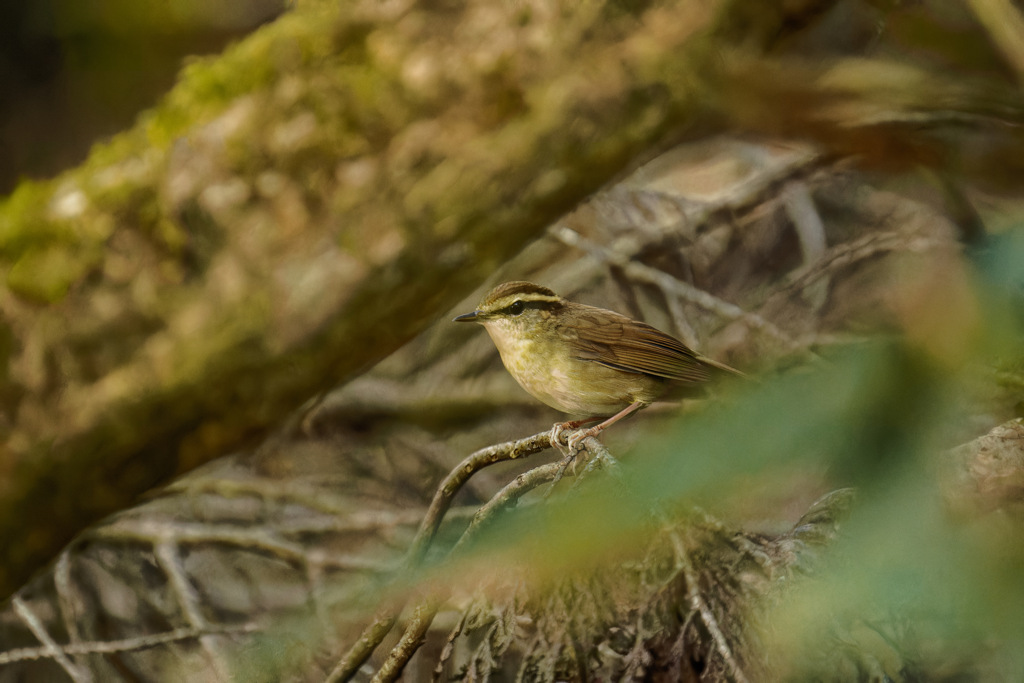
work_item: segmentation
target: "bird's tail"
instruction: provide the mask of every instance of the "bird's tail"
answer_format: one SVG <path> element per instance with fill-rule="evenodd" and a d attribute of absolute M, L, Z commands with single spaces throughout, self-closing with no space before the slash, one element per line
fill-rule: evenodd
<path fill-rule="evenodd" d="M 749 375 L 726 364 L 703 356 L 699 356 L 699 361 L 704 364 L 722 371 L 747 379 L 752 379 Z"/>

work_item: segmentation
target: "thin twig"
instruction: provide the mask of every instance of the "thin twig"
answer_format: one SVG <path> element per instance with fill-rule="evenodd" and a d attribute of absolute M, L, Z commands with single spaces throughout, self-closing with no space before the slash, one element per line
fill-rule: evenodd
<path fill-rule="evenodd" d="M 481 507 L 470 526 L 463 534 L 452 551 L 451 556 L 464 552 L 470 540 L 476 537 L 500 511 L 512 506 L 526 493 L 552 479 L 561 466 L 560 461 L 535 468 L 519 476 L 496 494 L 488 503 Z M 407 627 L 399 643 L 392 651 L 373 681 L 390 681 L 399 675 L 408 661 L 423 642 L 423 637 L 430 625 L 440 603 L 435 595 L 423 600 L 414 610 L 414 618 Z M 327 683 L 346 680 L 347 678 L 332 674 Z M 359 667 L 345 672 L 350 677 Z M 396 618 L 391 616 L 391 626 Z"/>
<path fill-rule="evenodd" d="M 716 649 L 722 657 L 729 669 L 729 673 L 737 683 L 747 683 L 748 680 L 737 662 L 713 612 L 701 594 L 696 573 L 690 560 L 688 551 L 678 534 L 673 531 L 670 535 L 677 558 L 687 584 L 687 597 L 691 604 L 691 608 L 699 613 L 715 644 Z"/>
<path fill-rule="evenodd" d="M 795 181 L 786 186 L 782 194 L 783 206 L 793 225 L 799 241 L 804 262 L 808 264 L 816 262 L 827 250 L 827 239 L 823 222 L 816 208 L 807 184 L 801 181 Z M 814 307 L 817 312 L 827 299 L 830 282 L 826 279 L 804 292 L 805 297 Z"/>
<path fill-rule="evenodd" d="M 587 239 L 575 231 L 563 225 L 557 225 L 549 231 L 555 238 L 570 246 L 582 249 L 598 260 L 621 269 L 626 276 L 633 280 L 654 285 L 692 303 L 727 319 L 741 321 L 790 346 L 794 344 L 792 338 L 772 323 L 757 314 L 746 311 L 738 306 L 723 300 L 705 291 L 681 281 L 661 270 L 648 266 Z"/>
<path fill-rule="evenodd" d="M 58 645 L 58 652 L 70 655 L 113 654 L 143 650 L 175 642 L 197 639 L 203 635 L 214 634 L 242 634 L 256 632 L 261 629 L 253 623 L 236 626 L 215 626 L 202 631 L 192 628 L 181 628 L 166 632 L 111 641 L 82 641 L 62 646 Z M 22 661 L 34 661 L 57 656 L 50 646 L 22 648 L 0 652 L 0 666 Z"/>
<path fill-rule="evenodd" d="M 360 571 L 380 571 L 381 563 L 358 556 L 328 553 L 323 553 L 312 556 L 302 544 L 283 538 L 276 530 L 260 528 L 247 529 L 227 524 L 168 522 L 135 519 L 115 521 L 109 525 L 86 531 L 84 536 L 89 539 L 101 539 L 109 543 L 149 542 L 155 546 L 165 542 L 172 542 L 178 545 L 208 544 L 212 543 L 260 550 L 288 561 L 315 564 L 330 568 Z"/>
<path fill-rule="evenodd" d="M 551 447 L 550 432 L 542 432 L 519 440 L 495 445 L 478 450 L 469 456 L 450 472 L 435 494 L 409 552 L 408 561 L 410 566 L 417 566 L 422 562 L 434 538 L 442 520 L 454 497 L 470 477 L 481 469 L 499 462 L 511 460 L 530 455 Z"/>
<path fill-rule="evenodd" d="M 12 607 L 19 618 L 25 623 L 36 638 L 43 644 L 46 655 L 54 659 L 76 683 L 90 683 L 93 679 L 91 672 L 86 668 L 82 668 L 73 663 L 62 648 L 52 638 L 39 618 L 19 596 L 15 596 L 12 601 Z"/>
<path fill-rule="evenodd" d="M 815 262 L 810 263 L 791 274 L 788 283 L 769 297 L 769 302 L 776 296 L 789 295 L 805 289 L 817 280 L 825 278 L 842 269 L 879 254 L 901 250 L 920 253 L 945 246 L 949 247 L 950 242 L 931 237 L 896 230 L 872 233 L 858 239 L 840 244 L 828 249 Z"/>
<path fill-rule="evenodd" d="M 391 630 L 397 621 L 397 613 L 387 611 L 379 615 L 375 619 L 362 633 L 357 641 L 335 667 L 325 680 L 325 683 L 339 683 L 350 680 L 370 656 Z"/>
<path fill-rule="evenodd" d="M 488 525 L 494 517 L 502 511 L 517 504 L 521 497 L 530 491 L 554 479 L 563 466 L 561 462 L 553 462 L 532 469 L 520 475 L 496 494 L 484 505 L 479 509 L 468 529 L 462 535 L 453 550 L 453 554 L 460 551 Z"/>
<path fill-rule="evenodd" d="M 577 476 L 575 468 L 576 462 L 576 455 L 564 458 L 561 462 L 551 486 L 545 494 L 545 498 L 550 497 L 569 466 L 573 465 L 573 474 L 576 478 L 572 490 L 580 485 L 587 475 L 598 469 L 607 467 L 615 473 L 618 466 L 618 462 L 596 436 L 588 436 L 577 445 L 582 450 L 589 452 L 592 456 L 583 471 L 582 475 Z"/>
<path fill-rule="evenodd" d="M 439 681 L 444 671 L 444 667 L 450 659 L 454 651 L 454 646 L 455 642 L 464 631 L 470 610 L 466 609 L 462 614 L 454 629 L 450 632 L 434 670 L 432 679 L 435 683 Z"/>
<path fill-rule="evenodd" d="M 787 185 L 782 194 L 783 206 L 796 231 L 804 260 L 808 263 L 815 261 L 824 253 L 827 247 L 827 239 L 823 222 L 814 204 L 814 200 L 806 183 L 801 181 L 796 181 Z"/>
<path fill-rule="evenodd" d="M 521 475 L 493 496 L 489 502 L 481 507 L 470 526 L 463 534 L 448 557 L 453 559 L 463 554 L 471 541 L 502 511 L 516 504 L 523 495 L 549 481 L 557 480 L 565 470 L 568 459 L 537 467 Z M 398 675 L 407 662 L 423 642 L 425 634 L 437 610 L 436 596 L 432 596 L 417 606 L 414 618 L 403 635 L 402 639 L 389 656 L 388 662 L 392 662 L 388 675 Z M 593 454 L 594 458 L 583 473 L 593 471 L 594 462 L 617 465 L 616 461 L 596 437 L 591 436 L 580 443 Z M 382 677 L 380 672 L 374 681 L 390 681 L 394 678 Z"/>
<path fill-rule="evenodd" d="M 596 436 L 589 436 L 579 443 L 591 454 L 591 458 L 584 469 L 583 474 L 579 479 L 580 480 L 586 475 L 598 469 L 606 469 L 615 475 L 619 474 L 618 468 L 619 464 L 617 460 Z"/>
<path fill-rule="evenodd" d="M 391 651 L 379 670 L 373 678 L 371 683 L 390 683 L 397 680 L 408 662 L 425 640 L 426 634 L 442 602 L 435 596 L 431 596 L 422 601 L 414 610 L 412 618 L 399 642 Z"/>
<path fill-rule="evenodd" d="M 72 588 L 71 569 L 71 552 L 66 548 L 60 555 L 54 569 L 54 583 L 57 595 L 57 604 L 62 622 L 68 635 L 69 643 L 75 643 L 81 641 L 81 636 L 77 614 L 78 593 Z"/>
<path fill-rule="evenodd" d="M 527 492 L 556 478 L 565 467 L 565 462 L 555 462 L 535 468 L 521 475 L 494 495 L 488 503 L 481 507 L 470 526 L 463 534 L 450 553 L 449 558 L 454 558 L 465 553 L 470 542 L 485 529 L 499 512 L 516 504 Z M 400 641 L 392 650 L 372 681 L 381 683 L 395 680 L 421 645 L 441 602 L 436 594 L 426 598 L 415 607 L 413 619 L 408 625 Z M 589 437 L 582 442 L 602 463 L 615 463 L 614 459 L 595 437 Z M 330 682 L 346 680 L 332 675 Z M 513 443 L 519 444 L 535 438 L 539 435 Z M 425 524 L 421 529 L 421 533 L 428 533 Z M 355 674 L 358 666 L 346 675 Z M 463 464 L 475 459 L 471 455 Z M 477 454 L 491 450 L 484 449 Z"/>
<path fill-rule="evenodd" d="M 201 633 L 205 632 L 209 625 L 202 613 L 199 595 L 187 576 L 185 568 L 181 561 L 177 543 L 166 539 L 157 543 L 154 548 L 154 556 L 168 578 L 170 590 L 184 615 L 187 623 L 197 631 Z M 213 635 L 203 635 L 198 638 L 200 646 L 212 671 L 225 680 L 231 677 Z"/>
<path fill-rule="evenodd" d="M 720 221 L 730 221 L 736 217 L 768 210 L 780 201 L 780 190 L 786 183 L 798 181 L 811 183 L 822 169 L 830 166 L 834 161 L 809 148 L 790 154 L 788 159 L 768 163 L 773 166 L 735 184 L 726 192 L 709 201 L 686 198 L 677 193 L 617 185 L 595 196 L 590 202 L 599 207 L 599 212 L 613 210 L 615 215 L 604 219 L 613 224 L 621 224 L 624 228 L 635 229 L 651 224 L 651 211 L 645 208 L 636 212 L 622 211 L 631 203 L 635 205 L 637 196 L 646 202 L 662 202 L 671 205 L 680 218 L 669 225 L 660 225 L 666 236 L 675 236 L 690 240 L 705 226 Z"/>
<path fill-rule="evenodd" d="M 686 345 L 692 348 L 699 348 L 699 338 L 696 331 L 687 319 L 686 313 L 682 304 L 682 298 L 672 290 L 660 289 L 664 297 L 670 314 L 680 338 Z"/>
<path fill-rule="evenodd" d="M 474 452 L 453 469 L 438 488 L 409 550 L 406 562 L 407 568 L 415 568 L 422 564 L 444 516 L 455 496 L 472 475 L 490 465 L 527 456 L 551 447 L 549 432 L 542 432 L 523 439 L 490 446 Z M 359 639 L 338 663 L 327 679 L 327 683 L 336 683 L 349 680 L 359 669 L 397 622 L 398 614 L 390 610 L 385 610 L 362 632 Z"/>
<path fill-rule="evenodd" d="M 575 465 L 576 459 L 575 461 L 576 455 L 571 455 L 565 457 L 557 463 L 558 466 L 550 487 L 544 495 L 545 499 L 551 496 L 570 465 Z M 575 467 L 572 472 L 575 474 Z"/>

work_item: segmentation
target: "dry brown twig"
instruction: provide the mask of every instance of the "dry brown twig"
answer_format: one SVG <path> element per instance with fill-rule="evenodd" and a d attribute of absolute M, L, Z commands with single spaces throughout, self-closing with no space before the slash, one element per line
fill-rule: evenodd
<path fill-rule="evenodd" d="M 697 575 L 690 558 L 686 545 L 678 534 L 673 532 L 669 534 L 672 541 L 678 565 L 685 579 L 687 598 L 694 613 L 699 614 L 713 641 L 715 648 L 726 663 L 731 677 L 738 683 L 747 683 L 748 680 L 737 662 L 730 645 L 718 623 L 717 619 L 701 592 Z"/>
<path fill-rule="evenodd" d="M 174 642 L 193 641 L 204 635 L 215 635 L 219 634 L 232 635 L 251 633 L 260 630 L 260 625 L 252 623 L 238 625 L 209 627 L 202 632 L 192 627 L 180 628 L 160 633 L 115 640 L 93 641 L 80 641 L 64 645 L 56 644 L 56 650 L 49 645 L 20 648 L 0 652 L 0 666 L 18 662 L 57 658 L 58 653 L 69 656 L 97 654 L 118 654 L 148 649 Z"/>
<path fill-rule="evenodd" d="M 474 452 L 453 469 L 438 488 L 410 549 L 407 562 L 411 567 L 421 564 L 454 497 L 472 475 L 490 465 L 531 455 L 551 447 L 549 433 L 543 432 L 516 441 L 493 445 Z"/>
<path fill-rule="evenodd" d="M 453 557 L 467 548 L 472 539 L 502 511 L 514 506 L 526 493 L 548 482 L 554 482 L 566 468 L 564 462 L 554 462 L 534 468 L 520 475 L 502 489 L 477 511 L 469 527 L 460 538 L 450 553 Z M 436 597 L 430 595 L 413 610 L 413 617 L 398 644 L 392 649 L 384 663 L 372 680 L 376 682 L 393 681 L 401 674 L 402 669 L 422 643 L 426 633 L 440 605 Z"/>
<path fill-rule="evenodd" d="M 628 255 L 616 252 L 586 238 L 568 227 L 560 225 L 551 229 L 550 234 L 567 245 L 584 250 L 600 261 L 620 268 L 630 279 L 655 285 L 666 292 L 695 304 L 726 319 L 733 320 L 740 320 L 790 347 L 794 347 L 798 345 L 791 337 L 769 321 L 757 314 L 748 312 L 705 291 L 681 281 L 669 274 L 634 260 Z"/>
<path fill-rule="evenodd" d="M 453 469 L 439 487 L 408 553 L 405 569 L 414 571 L 422 565 L 453 498 L 473 474 L 490 465 L 527 456 L 551 447 L 550 432 L 543 432 L 520 440 L 495 445 L 474 452 Z M 465 553 L 473 540 L 503 511 L 517 504 L 524 494 L 548 482 L 556 482 L 569 464 L 563 460 L 531 469 L 503 488 L 478 510 L 471 523 L 448 555 L 449 559 Z M 372 680 L 380 683 L 396 680 L 409 660 L 421 645 L 442 601 L 439 595 L 430 594 L 412 609 L 412 617 L 397 645 L 393 648 Z M 355 674 L 397 622 L 398 614 L 394 609 L 384 609 L 369 625 L 327 678 L 327 683 L 336 683 L 348 680 Z M 594 457 L 582 473 L 589 474 L 596 466 L 615 467 L 615 459 L 595 437 L 589 437 L 580 443 Z"/>
<path fill-rule="evenodd" d="M 439 486 L 407 554 L 406 568 L 413 571 L 420 566 L 428 553 L 439 527 L 455 496 L 472 475 L 490 465 L 531 455 L 551 447 L 549 432 L 542 432 L 520 440 L 493 445 L 474 452 L 456 466 Z M 385 608 L 363 632 L 358 640 L 342 658 L 326 680 L 330 683 L 349 680 L 372 654 L 397 621 L 399 615 L 393 610 Z M 431 610 L 427 604 L 421 604 L 417 609 L 415 620 L 407 631 L 408 638 L 403 638 L 403 643 L 409 639 L 416 641 L 415 634 L 423 621 L 429 622 L 421 628 L 427 628 L 437 607 Z M 403 645 L 402 652 L 388 659 L 386 675 L 397 674 L 416 648 Z M 432 597 L 425 602 L 433 602 Z"/>
<path fill-rule="evenodd" d="M 230 677 L 228 655 L 219 649 L 213 636 L 231 633 L 248 633 L 261 630 L 261 626 L 254 622 L 238 625 L 222 625 L 209 622 L 203 615 L 201 600 L 188 576 L 180 555 L 180 545 L 192 541 L 203 542 L 174 523 L 136 523 L 131 531 L 116 524 L 92 531 L 93 537 L 119 542 L 139 542 L 151 544 L 156 561 L 167 577 L 170 593 L 188 625 L 160 633 L 142 635 L 115 640 L 101 641 L 83 639 L 78 626 L 82 599 L 72 580 L 72 550 L 65 550 L 58 559 L 54 572 L 57 606 L 63 627 L 67 633 L 68 643 L 59 644 L 40 615 L 40 610 L 32 605 L 22 590 L 13 597 L 11 603 L 14 612 L 43 646 L 22 648 L 0 652 L 0 666 L 17 662 L 48 659 L 57 663 L 73 681 L 86 683 L 95 680 L 94 673 L 87 665 L 75 663 L 72 658 L 97 654 L 111 654 L 135 652 L 175 642 L 197 641 L 202 649 L 209 669 L 225 680 Z M 206 540 L 225 540 L 244 545 L 248 537 L 244 534 L 215 533 L 204 536 Z"/>
<path fill-rule="evenodd" d="M 819 281 L 830 277 L 839 271 L 857 263 L 881 254 L 898 251 L 919 253 L 950 246 L 948 241 L 938 238 L 896 230 L 872 233 L 851 241 L 834 246 L 823 252 L 818 259 L 792 273 L 787 283 L 769 299 L 779 296 L 790 296 L 809 287 Z"/>
<path fill-rule="evenodd" d="M 93 679 L 90 671 L 86 668 L 78 666 L 71 661 L 64 649 L 54 641 L 40 619 L 19 596 L 15 596 L 12 601 L 14 611 L 43 645 L 42 649 L 45 656 L 51 656 L 71 678 L 76 683 L 90 683 Z"/>

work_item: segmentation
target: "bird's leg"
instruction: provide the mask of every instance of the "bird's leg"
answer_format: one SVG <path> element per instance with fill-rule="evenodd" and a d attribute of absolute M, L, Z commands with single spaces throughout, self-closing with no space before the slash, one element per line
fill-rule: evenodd
<path fill-rule="evenodd" d="M 550 440 L 552 447 L 556 448 L 567 458 L 572 457 L 573 452 L 563 444 L 560 437 L 563 431 L 569 431 L 576 430 L 585 424 L 601 419 L 597 417 L 584 418 L 586 419 L 563 422 L 554 424 L 550 433 Z"/>
<path fill-rule="evenodd" d="M 626 407 L 626 408 L 597 425 L 588 429 L 579 431 L 572 434 L 567 438 L 568 450 L 570 454 L 574 454 L 582 441 L 591 436 L 597 436 L 602 431 L 611 425 L 633 413 L 646 405 L 640 402 L 636 402 Z"/>

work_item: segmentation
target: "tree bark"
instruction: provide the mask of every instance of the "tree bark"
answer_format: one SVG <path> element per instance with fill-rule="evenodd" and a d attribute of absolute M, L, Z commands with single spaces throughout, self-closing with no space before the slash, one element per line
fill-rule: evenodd
<path fill-rule="evenodd" d="M 0 306 L 5 324 L 0 338 L 3 445 L 0 449 L 0 593 L 6 594 L 84 525 L 126 504 L 163 479 L 258 438 L 305 399 L 362 371 L 409 339 L 558 216 L 625 168 L 637 154 L 691 124 L 705 111 L 701 77 L 714 53 L 714 32 L 734 22 L 723 3 L 642 3 L 636 7 L 599 3 L 521 7 L 511 3 L 475 2 L 461 8 L 345 3 L 306 3 L 217 57 L 189 64 L 175 89 L 131 130 L 96 148 L 85 164 L 49 182 L 23 184 L 0 208 Z M 784 21 L 779 9 L 755 31 L 720 31 L 726 40 L 746 39 Z"/>

